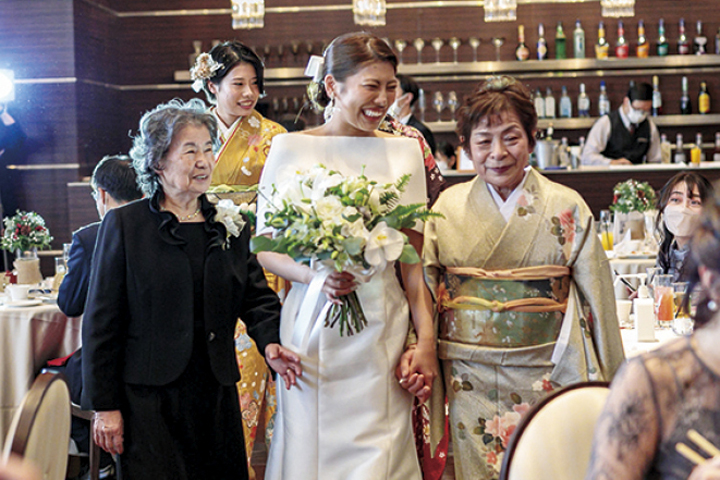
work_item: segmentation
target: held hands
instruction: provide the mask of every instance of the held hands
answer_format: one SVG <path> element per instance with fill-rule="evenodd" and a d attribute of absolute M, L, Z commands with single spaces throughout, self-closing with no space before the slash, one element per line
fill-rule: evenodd
<path fill-rule="evenodd" d="M 124 425 L 122 415 L 119 410 L 114 410 L 110 411 L 99 411 L 95 413 L 92 433 L 95 443 L 107 452 L 113 455 L 123 453 L 123 441 Z"/>
<path fill-rule="evenodd" d="M 410 345 L 402 355 L 399 363 L 396 369 L 396 376 L 399 380 L 401 386 L 417 397 L 422 404 L 429 399 L 431 394 L 433 381 L 439 375 L 439 368 L 434 340 L 424 341 L 420 340 L 417 345 Z"/>
<path fill-rule="evenodd" d="M 297 383 L 297 378 L 302 376 L 302 368 L 299 356 L 286 348 L 276 343 L 266 345 L 265 354 L 266 361 L 274 371 L 283 378 L 287 390 Z"/>

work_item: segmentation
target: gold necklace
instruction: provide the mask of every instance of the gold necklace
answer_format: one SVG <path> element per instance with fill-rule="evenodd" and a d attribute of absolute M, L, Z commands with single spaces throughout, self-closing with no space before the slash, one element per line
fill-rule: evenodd
<path fill-rule="evenodd" d="M 201 210 L 200 207 L 197 207 L 196 211 L 193 213 L 186 216 L 181 216 L 161 206 L 160 211 L 173 213 L 177 217 L 180 222 L 184 222 L 189 221 L 193 219 L 198 216 Z"/>

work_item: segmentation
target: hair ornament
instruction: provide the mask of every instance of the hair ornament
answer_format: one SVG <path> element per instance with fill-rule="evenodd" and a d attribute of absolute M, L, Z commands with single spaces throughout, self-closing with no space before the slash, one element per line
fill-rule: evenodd
<path fill-rule="evenodd" d="M 221 69 L 224 65 L 215 61 L 209 53 L 201 53 L 197 58 L 194 66 L 190 70 L 190 74 L 193 81 L 192 87 L 195 92 L 199 92 L 202 88 L 205 80 L 212 78 L 217 70 Z"/>
<path fill-rule="evenodd" d="M 304 74 L 305 76 L 312 77 L 314 82 L 319 83 L 322 79 L 325 60 L 323 56 L 313 55 L 309 58 Z"/>

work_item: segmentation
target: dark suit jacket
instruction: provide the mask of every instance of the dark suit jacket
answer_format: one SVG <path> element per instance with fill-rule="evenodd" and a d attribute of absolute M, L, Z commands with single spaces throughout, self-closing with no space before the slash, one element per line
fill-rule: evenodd
<path fill-rule="evenodd" d="M 123 405 L 123 384 L 163 386 L 178 378 L 188 365 L 192 353 L 194 320 L 192 275 L 189 258 L 183 249 L 185 241 L 177 236 L 178 221 L 173 214 L 158 211 L 158 195 L 151 200 L 143 199 L 109 211 L 100 226 L 93 264 L 83 326 L 83 408 L 114 411 Z M 202 210 L 210 239 L 207 246 L 204 275 L 204 314 L 205 338 L 211 369 L 220 384 L 230 386 L 240 379 L 234 348 L 234 331 L 237 319 L 242 318 L 262 354 L 269 343 L 279 343 L 280 300 L 267 285 L 262 269 L 249 249 L 250 227 L 246 224 L 239 237 L 227 237 L 225 225 L 214 221 L 216 209 L 202 196 Z"/>
<path fill-rule="evenodd" d="M 83 314 L 87 295 L 92 259 L 100 223 L 96 222 L 86 226 L 74 232 L 67 267 L 67 272 L 59 288 L 57 303 L 61 311 L 67 316 L 76 317 Z"/>
<path fill-rule="evenodd" d="M 413 115 L 411 115 L 407 123 L 407 125 L 411 126 L 419 130 L 429 145 L 434 156 L 436 152 L 436 144 L 434 136 L 429 128 Z"/>

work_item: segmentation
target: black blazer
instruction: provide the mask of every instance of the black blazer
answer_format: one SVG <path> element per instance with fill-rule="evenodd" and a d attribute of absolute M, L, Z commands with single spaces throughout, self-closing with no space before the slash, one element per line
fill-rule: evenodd
<path fill-rule="evenodd" d="M 416 128 L 423 135 L 429 146 L 434 156 L 436 152 L 436 144 L 434 136 L 429 128 L 413 115 L 411 115 L 406 125 Z"/>
<path fill-rule="evenodd" d="M 179 377 L 189 362 L 193 347 L 193 288 L 190 261 L 183 249 L 184 240 L 176 235 L 178 220 L 171 213 L 159 211 L 157 194 L 152 200 L 143 199 L 109 211 L 101 224 L 93 262 L 83 327 L 83 408 L 105 410 L 121 409 L 124 383 L 154 386 L 166 385 Z M 205 339 L 212 371 L 220 384 L 230 386 L 240 379 L 234 348 L 234 332 L 237 319 L 242 318 L 262 354 L 269 343 L 279 343 L 280 302 L 277 296 L 267 285 L 262 268 L 249 250 L 250 226 L 246 224 L 239 237 L 227 237 L 225 225 L 214 221 L 216 210 L 203 195 L 201 206 L 210 240 L 207 247 L 204 278 L 204 309 Z"/>
<path fill-rule="evenodd" d="M 67 316 L 76 317 L 83 314 L 87 295 L 92 259 L 100 223 L 96 222 L 88 225 L 74 232 L 68 262 L 66 274 L 59 288 L 57 302 L 60 309 Z"/>

